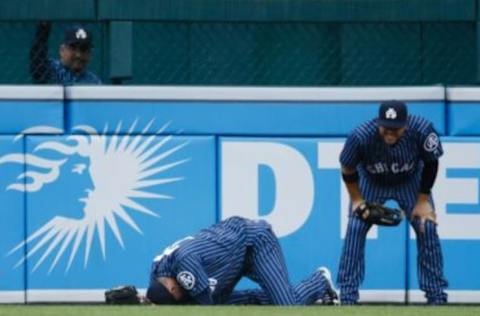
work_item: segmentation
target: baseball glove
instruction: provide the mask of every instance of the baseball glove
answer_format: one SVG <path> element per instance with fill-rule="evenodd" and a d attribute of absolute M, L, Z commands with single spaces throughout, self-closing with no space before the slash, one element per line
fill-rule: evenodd
<path fill-rule="evenodd" d="M 363 221 L 369 224 L 374 224 L 384 226 L 396 226 L 400 224 L 403 219 L 404 215 L 403 211 L 399 209 L 386 207 L 378 203 L 364 202 L 357 207 L 354 211 Z"/>
<path fill-rule="evenodd" d="M 140 304 L 140 299 L 136 287 L 131 285 L 123 285 L 125 286 L 120 286 L 109 289 L 110 290 L 105 291 L 105 299 L 107 304 L 118 305 L 127 305 Z"/>

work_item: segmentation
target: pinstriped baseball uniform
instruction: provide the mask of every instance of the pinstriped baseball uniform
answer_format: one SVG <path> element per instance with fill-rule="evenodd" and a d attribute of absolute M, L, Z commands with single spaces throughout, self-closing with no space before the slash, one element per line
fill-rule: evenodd
<path fill-rule="evenodd" d="M 170 247 L 161 255 L 154 259 L 151 272 L 151 282 L 160 277 L 175 277 L 177 281 L 187 292 L 191 303 L 208 304 L 250 304 L 301 305 L 312 304 L 324 295 L 327 287 L 325 278 L 318 272 L 313 273 L 311 277 L 294 287 L 289 283 L 287 270 L 279 243 L 269 224 L 264 221 L 255 221 L 237 217 L 231 217 L 175 244 Z M 243 275 L 260 284 L 261 290 L 232 291 Z"/>
<path fill-rule="evenodd" d="M 390 199 L 396 200 L 400 207 L 410 215 L 415 205 L 419 189 L 423 162 L 435 161 L 444 153 L 437 134 L 430 122 L 420 117 L 409 115 L 407 119 L 407 126 L 404 135 L 393 145 L 387 145 L 379 134 L 376 119 L 368 121 L 358 127 L 348 136 L 339 160 L 343 166 L 350 168 L 356 168 L 359 174 L 359 186 L 361 194 L 366 201 L 383 203 Z M 447 282 L 443 275 L 443 262 L 441 249 L 435 223 L 426 221 L 425 233 L 419 233 L 420 221 L 416 219 L 410 222 L 417 233 L 418 265 L 418 271 L 420 287 L 426 294 L 429 303 L 439 303 L 446 302 L 447 296 L 444 290 L 447 286 Z M 337 282 L 341 292 L 341 303 L 355 303 L 359 298 L 358 289 L 364 277 L 364 256 L 366 235 L 370 227 L 350 211 L 347 233 L 342 252 Z M 430 195 L 430 201 L 433 206 L 433 201 Z"/>

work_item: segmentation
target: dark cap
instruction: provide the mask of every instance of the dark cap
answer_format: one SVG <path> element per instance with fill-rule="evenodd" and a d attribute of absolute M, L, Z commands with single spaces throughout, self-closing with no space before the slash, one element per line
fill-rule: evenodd
<path fill-rule="evenodd" d="M 407 108 L 404 102 L 393 100 L 395 101 L 386 101 L 381 104 L 379 109 L 378 120 L 377 119 L 378 125 L 390 129 L 396 129 L 404 127 L 406 125 L 408 113 Z"/>
<path fill-rule="evenodd" d="M 147 290 L 146 296 L 150 301 L 151 302 L 155 304 L 165 304 L 169 305 L 176 304 L 177 302 L 173 296 L 162 283 L 154 281 L 153 280 L 150 284 L 149 288 Z"/>
<path fill-rule="evenodd" d="M 70 46 L 73 45 L 78 45 L 79 47 L 90 48 L 92 47 L 92 37 L 90 32 L 85 28 L 77 25 L 70 28 L 65 31 L 64 39 L 63 43 Z"/>

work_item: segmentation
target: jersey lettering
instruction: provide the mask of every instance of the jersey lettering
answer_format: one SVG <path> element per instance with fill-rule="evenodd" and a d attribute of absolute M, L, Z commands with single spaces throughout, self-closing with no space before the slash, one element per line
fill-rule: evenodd
<path fill-rule="evenodd" d="M 394 174 L 405 173 L 411 171 L 415 166 L 415 162 L 413 161 L 409 163 L 405 163 L 402 165 L 399 163 L 393 163 L 390 165 L 384 162 L 379 162 L 372 164 L 366 165 L 366 167 L 367 171 L 371 174 L 385 174 L 390 173 Z"/>
<path fill-rule="evenodd" d="M 155 257 L 153 261 L 156 262 L 161 261 L 165 256 L 169 256 L 170 255 L 178 249 L 183 242 L 194 239 L 194 237 L 190 236 L 188 236 L 175 242 L 171 245 L 164 249 L 164 251 L 159 255 Z"/>
<path fill-rule="evenodd" d="M 215 290 L 218 283 L 217 279 L 213 278 L 208 278 L 209 287 L 211 291 L 212 294 Z"/>

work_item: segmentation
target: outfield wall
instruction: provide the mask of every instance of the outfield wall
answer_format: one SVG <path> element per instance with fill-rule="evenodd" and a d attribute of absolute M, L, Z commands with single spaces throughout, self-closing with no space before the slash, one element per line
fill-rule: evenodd
<path fill-rule="evenodd" d="M 434 192 L 451 302 L 480 302 L 480 207 L 479 203 L 480 133 L 476 120 L 480 115 L 480 89 L 432 87 L 386 88 L 270 88 L 200 87 L 50 87 L 0 86 L 0 203 L 4 216 L 0 224 L 0 302 L 102 301 L 104 288 L 130 283 L 145 289 L 152 258 L 174 241 L 229 216 L 236 215 L 270 220 L 281 241 L 292 281 L 298 282 L 320 265 L 329 266 L 336 277 L 339 258 L 346 227 L 348 196 L 340 178 L 338 156 L 347 133 L 361 122 L 376 115 L 378 104 L 387 99 L 407 100 L 410 112 L 430 118 L 443 138 L 445 151 Z M 361 301 L 424 302 L 417 285 L 415 236 L 404 222 L 399 228 L 373 228 L 368 236 L 366 277 L 361 294 Z"/>

